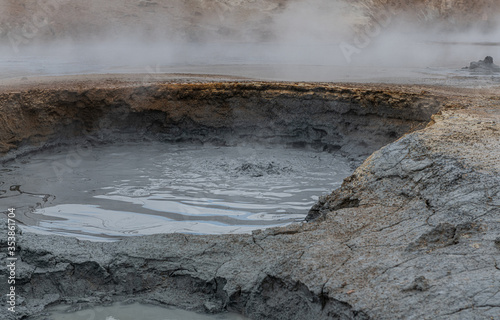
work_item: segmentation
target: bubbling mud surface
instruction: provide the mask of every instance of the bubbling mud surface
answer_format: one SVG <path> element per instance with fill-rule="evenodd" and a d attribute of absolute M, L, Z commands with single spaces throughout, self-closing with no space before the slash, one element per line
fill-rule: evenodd
<path fill-rule="evenodd" d="M 37 233 L 62 235 L 97 241 L 108 241 L 124 237 L 163 233 L 219 234 L 247 233 L 253 230 L 284 225 L 303 219 L 320 195 L 330 192 L 341 184 L 342 180 L 352 172 L 347 159 L 334 154 L 302 149 L 288 149 L 281 147 L 224 147 L 189 145 L 176 145 L 158 142 L 116 144 L 94 147 L 89 145 L 43 151 L 4 165 L 2 171 L 0 189 L 5 189 L 0 196 L 16 208 L 23 230 Z"/>
<path fill-rule="evenodd" d="M 199 320 L 248 320 L 249 318 L 233 313 L 227 313 L 214 315 L 202 314 L 197 313 L 174 308 L 166 308 L 152 305 L 138 304 L 140 303 L 126 304 L 117 303 L 110 306 L 74 311 L 68 310 L 68 306 L 61 305 L 48 308 L 47 311 L 50 315 L 43 319 L 58 320 L 82 320 L 86 319 L 103 320 L 134 320 L 138 319 L 159 320 L 176 320 L 180 319 Z"/>

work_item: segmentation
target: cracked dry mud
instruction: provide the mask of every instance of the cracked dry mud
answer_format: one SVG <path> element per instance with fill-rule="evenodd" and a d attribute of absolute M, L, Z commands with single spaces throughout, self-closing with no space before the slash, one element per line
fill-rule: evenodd
<path fill-rule="evenodd" d="M 290 101 L 357 101 L 366 102 L 350 108 L 351 120 L 364 115 L 359 110 L 369 110 L 375 120 L 406 118 L 406 132 L 413 126 L 408 124 L 424 113 L 419 106 L 411 116 L 404 107 L 416 106 L 407 102 L 417 97 L 438 103 L 427 127 L 391 139 L 389 134 L 372 145 L 385 142 L 386 146 L 376 151 L 336 190 L 311 209 L 309 222 L 255 232 L 250 235 L 201 236 L 170 234 L 140 237 L 113 243 L 94 243 L 68 238 L 30 234 L 18 235 L 18 293 L 21 298 L 17 317 L 33 316 L 48 304 L 62 301 L 93 305 L 124 299 L 160 303 L 205 312 L 236 311 L 255 319 L 500 319 L 500 109 L 498 105 L 498 90 L 461 90 L 450 88 L 313 84 L 276 84 L 246 83 L 243 91 L 233 91 L 234 99 L 225 107 L 234 108 L 247 99 L 257 104 L 245 106 L 251 109 L 268 98 L 280 105 L 299 110 L 303 105 L 293 106 Z M 96 93 L 72 84 L 65 88 L 24 91 L 25 97 L 31 97 L 30 109 L 43 104 L 39 97 L 89 96 Z M 0 137 L 10 151 L 15 144 L 21 149 L 29 144 L 39 147 L 50 142 L 57 128 L 47 125 L 41 135 L 35 136 L 36 130 L 23 136 L 24 141 L 9 140 L 5 130 Z M 356 130 L 344 131 L 339 150 L 353 150 L 352 140 L 360 149 L 352 154 L 361 159 L 368 149 L 358 144 L 357 134 L 366 134 L 370 128 L 380 132 L 380 127 L 358 122 Z M 203 93 L 213 102 L 220 98 L 222 88 L 230 89 L 241 88 L 242 84 L 222 83 Z M 134 90 L 130 84 L 114 83 L 110 94 L 120 98 L 120 90 Z M 2 110 L 15 110 L 15 103 L 1 105 Z M 0 310 L 2 318 L 12 317 L 3 305 Z M 6 241 L 1 237 L 1 255 L 6 252 Z M 106 109 L 95 102 L 86 107 Z M 165 105 L 153 104 L 158 110 L 165 110 Z M 179 89 L 176 84 L 165 91 Z M 330 145 L 326 137 L 321 143 Z M 7 290 L 3 281 L 0 290 Z M 160 92 L 160 84 L 153 91 Z M 336 104 L 333 109 L 346 105 Z"/>

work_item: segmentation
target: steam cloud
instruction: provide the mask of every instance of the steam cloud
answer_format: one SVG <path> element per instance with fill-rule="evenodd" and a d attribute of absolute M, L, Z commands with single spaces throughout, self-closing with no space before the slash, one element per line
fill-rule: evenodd
<path fill-rule="evenodd" d="M 496 27 L 498 7 L 492 0 L 465 1 L 459 0 L 410 1 L 386 0 L 273 0 L 112 0 L 108 1 L 88 0 L 0 0 L 0 53 L 5 66 L 14 59 L 37 59 L 37 69 L 57 65 L 67 73 L 75 64 L 81 67 L 74 72 L 85 72 L 81 66 L 87 65 L 94 71 L 114 67 L 115 71 L 136 69 L 145 73 L 145 67 L 163 66 L 232 64 L 245 65 L 318 65 L 347 67 L 354 66 L 421 67 L 433 66 L 456 67 L 488 55 L 500 57 L 499 46 L 492 43 L 499 39 L 500 31 Z"/>

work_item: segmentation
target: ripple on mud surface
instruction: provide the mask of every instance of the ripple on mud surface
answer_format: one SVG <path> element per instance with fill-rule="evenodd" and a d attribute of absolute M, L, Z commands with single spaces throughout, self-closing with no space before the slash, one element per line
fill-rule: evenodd
<path fill-rule="evenodd" d="M 147 142 L 93 147 L 89 146 L 45 151 L 4 166 L 2 176 L 4 194 L 0 194 L 4 201 L 17 208 L 18 215 L 26 231 L 74 236 L 94 240 L 109 240 L 117 237 L 176 232 L 202 234 L 248 233 L 252 230 L 287 224 L 303 218 L 319 196 L 334 190 L 351 171 L 346 159 L 336 155 L 308 150 L 278 148 L 222 147 L 166 144 Z"/>

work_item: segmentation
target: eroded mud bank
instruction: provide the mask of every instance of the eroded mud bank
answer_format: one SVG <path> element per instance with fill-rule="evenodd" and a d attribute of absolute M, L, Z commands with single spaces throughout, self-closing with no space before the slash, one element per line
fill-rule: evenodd
<path fill-rule="evenodd" d="M 141 85 L 122 85 L 92 88 L 89 84 L 57 89 L 46 88 L 0 93 L 0 152 L 5 155 L 60 143 L 71 143 L 78 137 L 96 141 L 139 140 L 144 138 L 172 142 L 194 142 L 233 145 L 245 143 L 274 144 L 297 146 L 309 146 L 327 151 L 339 151 L 357 160 L 361 159 L 412 129 L 421 128 L 430 120 L 430 116 L 441 108 L 440 98 L 435 96 L 393 91 L 330 85 L 240 82 L 236 83 L 180 83 Z"/>
<path fill-rule="evenodd" d="M 251 235 L 198 236 L 177 234 L 146 236 L 115 243 L 91 243 L 68 238 L 28 234 L 18 235 L 18 318 L 41 312 L 46 304 L 64 301 L 92 305 L 129 298 L 209 312 L 235 311 L 256 319 L 383 319 L 406 318 L 460 319 L 493 318 L 499 314 L 498 296 L 500 255 L 499 198 L 500 109 L 495 91 L 482 92 L 411 88 L 376 88 L 307 84 L 223 83 L 219 84 L 173 84 L 107 89 L 36 90 L 22 93 L 4 93 L 2 141 L 4 151 L 13 155 L 13 148 L 54 143 L 85 134 L 120 137 L 124 128 L 163 140 L 195 139 L 202 142 L 235 143 L 241 139 L 279 143 L 306 143 L 330 150 L 335 149 L 360 157 L 390 142 L 369 157 L 343 185 L 315 207 L 317 219 L 313 222 L 255 232 Z M 425 126 L 433 113 L 442 108 L 427 127 L 393 141 L 415 126 Z M 12 119 L 22 103 L 22 117 Z M 2 255 L 6 252 L 6 240 L 1 237 Z M 0 314 L 12 317 L 3 305 Z M 0 290 L 8 290 L 3 281 Z"/>

